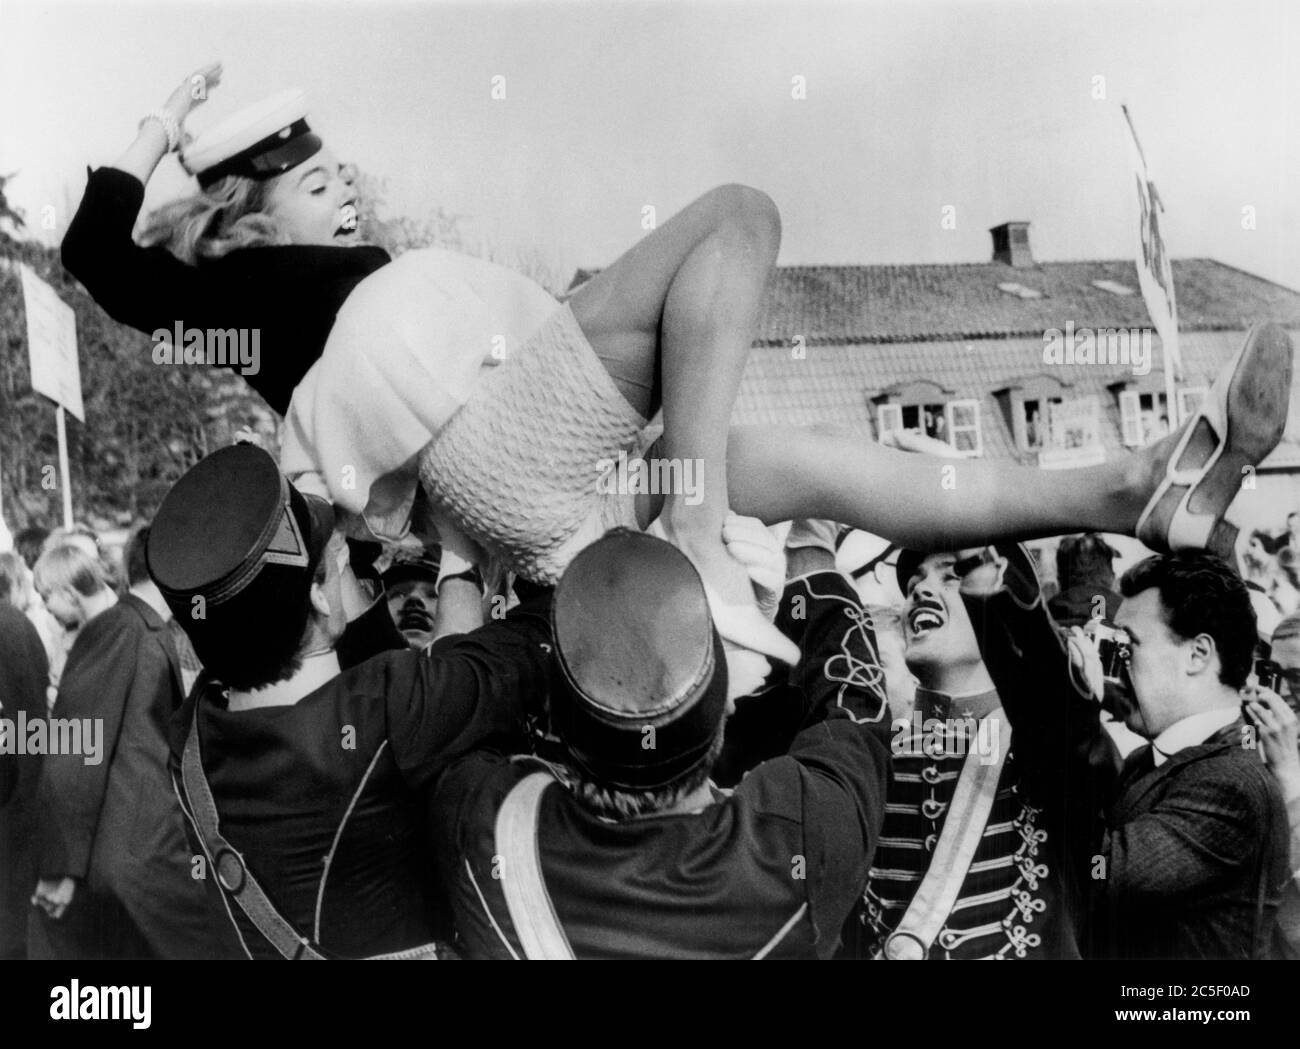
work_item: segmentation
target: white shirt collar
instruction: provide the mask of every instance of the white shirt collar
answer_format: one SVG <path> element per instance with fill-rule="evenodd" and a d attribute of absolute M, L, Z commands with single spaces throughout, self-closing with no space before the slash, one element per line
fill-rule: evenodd
<path fill-rule="evenodd" d="M 1203 743 L 1221 729 L 1237 720 L 1239 713 L 1238 707 L 1224 707 L 1188 716 L 1172 724 L 1157 736 L 1153 742 L 1155 766 L 1160 766 L 1171 755 L 1182 749 Z"/>

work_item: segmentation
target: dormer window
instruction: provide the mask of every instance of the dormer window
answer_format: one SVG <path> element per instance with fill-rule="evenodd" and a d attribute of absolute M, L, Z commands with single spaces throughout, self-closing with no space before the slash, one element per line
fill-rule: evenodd
<path fill-rule="evenodd" d="M 917 431 L 948 444 L 967 456 L 980 456 L 983 452 L 980 404 L 977 399 L 940 400 L 935 398 L 932 384 L 920 384 L 921 387 L 887 393 L 876 399 L 876 423 L 878 440 L 883 440 L 887 434 L 903 430 Z"/>

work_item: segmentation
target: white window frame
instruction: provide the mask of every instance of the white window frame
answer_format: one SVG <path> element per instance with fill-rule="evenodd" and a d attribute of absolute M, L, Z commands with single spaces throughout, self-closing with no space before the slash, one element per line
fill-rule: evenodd
<path fill-rule="evenodd" d="M 884 403 L 876 406 L 877 442 L 883 441 L 888 433 L 902 431 L 902 405 L 895 403 Z"/>
<path fill-rule="evenodd" d="M 1012 403 L 1020 418 L 1012 420 L 1019 423 L 1017 436 L 1020 451 L 1031 453 L 1039 452 L 1049 447 L 1051 442 L 1050 418 L 1052 402 L 1064 400 L 1062 394 L 1037 394 L 1029 397 L 1022 394 Z M 1040 417 L 1039 427 L 1040 443 L 1036 446 L 1029 442 L 1029 420 L 1028 405 L 1029 401 L 1040 405 L 1039 413 Z"/>
<path fill-rule="evenodd" d="M 983 452 L 981 404 L 977 398 L 952 400 L 946 403 L 944 409 L 947 442 L 956 450 L 960 450 L 962 454 L 972 457 L 981 457 Z M 973 433 L 975 446 L 971 449 L 957 449 L 957 433 Z M 971 409 L 974 417 L 973 424 L 957 426 L 955 413 L 960 409 Z"/>
<path fill-rule="evenodd" d="M 1141 447 L 1143 443 L 1142 418 L 1139 392 L 1135 390 L 1123 390 L 1118 393 L 1122 442 L 1127 447 Z"/>

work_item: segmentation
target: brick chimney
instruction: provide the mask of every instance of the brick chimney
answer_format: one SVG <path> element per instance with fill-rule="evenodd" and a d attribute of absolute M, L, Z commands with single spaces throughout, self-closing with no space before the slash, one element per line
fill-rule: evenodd
<path fill-rule="evenodd" d="M 1034 267 L 1035 263 L 1030 249 L 1028 221 L 1010 221 L 989 229 L 993 240 L 993 261 L 1000 262 L 1016 268 Z"/>

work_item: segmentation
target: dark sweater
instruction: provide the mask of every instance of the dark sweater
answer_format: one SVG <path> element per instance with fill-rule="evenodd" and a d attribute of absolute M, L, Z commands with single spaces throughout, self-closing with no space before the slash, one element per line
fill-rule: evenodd
<path fill-rule="evenodd" d="M 148 334 L 163 328 L 170 334 L 178 323 L 184 328 L 258 330 L 258 371 L 243 376 L 277 413 L 285 415 L 294 389 L 321 354 L 339 308 L 358 282 L 391 260 L 387 252 L 377 247 L 271 246 L 240 249 L 191 267 L 162 247 L 142 248 L 131 237 L 143 202 L 144 186 L 134 176 L 110 167 L 90 172 L 86 193 L 62 243 L 62 263 L 112 318 Z"/>

